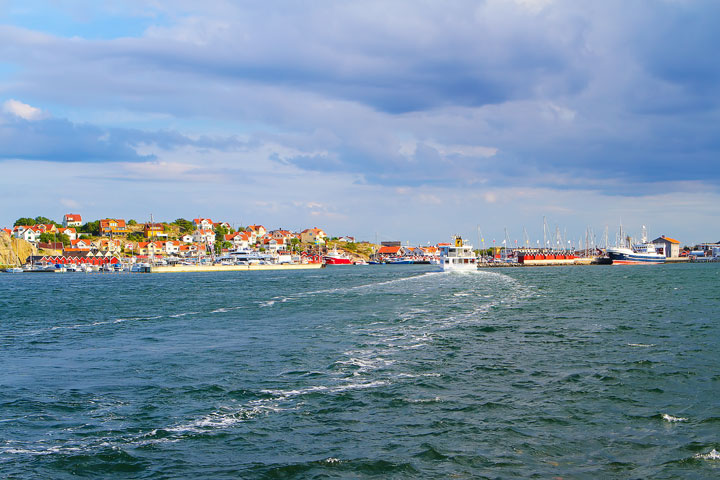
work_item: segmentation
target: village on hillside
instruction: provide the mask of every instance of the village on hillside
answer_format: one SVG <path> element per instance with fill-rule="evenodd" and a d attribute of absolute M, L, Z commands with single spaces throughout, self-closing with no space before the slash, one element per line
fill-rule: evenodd
<path fill-rule="evenodd" d="M 46 217 L 20 217 L 12 227 L 0 230 L 0 265 L 12 268 L 51 270 L 117 271 L 128 270 L 146 271 L 150 266 L 211 265 L 280 265 L 407 264 L 424 264 L 439 263 L 442 249 L 451 244 L 417 246 L 402 245 L 399 241 L 375 243 L 357 240 L 351 236 L 329 236 L 322 228 L 314 227 L 297 232 L 281 228 L 269 230 L 263 225 L 233 226 L 227 222 L 207 218 L 177 219 L 171 222 L 144 222 L 114 218 L 107 218 L 85 222 L 80 214 L 68 213 L 63 216 L 62 222 L 56 222 Z M 474 251 L 484 265 L 510 264 L 543 265 L 601 263 L 608 253 L 597 246 L 564 249 L 521 246 L 509 247 L 511 242 L 507 237 L 501 246 Z M 720 258 L 720 244 L 706 244 L 680 248 L 680 242 L 664 235 L 652 241 L 653 247 L 665 261 L 714 260 Z"/>
<path fill-rule="evenodd" d="M 178 219 L 172 222 L 151 222 L 139 223 L 130 219 L 108 218 L 87 222 L 78 214 L 69 213 L 63 216 L 62 222 L 57 222 L 45 217 L 19 218 L 13 227 L 1 230 L 11 238 L 29 244 L 32 254 L 16 260 L 18 264 L 109 265 L 150 262 L 166 264 L 227 262 L 231 258 L 251 261 L 289 263 L 293 262 L 355 263 L 428 263 L 438 255 L 438 246 L 415 247 L 403 246 L 398 242 L 385 242 L 381 245 L 358 241 L 352 236 L 330 237 L 322 228 L 314 227 L 297 232 L 281 228 L 269 230 L 264 225 L 252 225 L 234 228 L 228 222 L 214 221 L 210 218 Z"/>

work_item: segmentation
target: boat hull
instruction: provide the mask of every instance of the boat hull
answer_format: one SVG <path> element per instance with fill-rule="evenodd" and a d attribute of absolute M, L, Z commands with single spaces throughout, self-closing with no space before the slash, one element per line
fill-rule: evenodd
<path fill-rule="evenodd" d="M 472 272 L 477 271 L 478 267 L 477 264 L 447 264 L 441 263 L 442 270 L 445 272 Z"/>
<path fill-rule="evenodd" d="M 325 258 L 324 256 L 325 263 L 328 265 L 352 265 L 353 261 L 349 258 L 345 258 L 333 257 L 326 256 Z"/>
<path fill-rule="evenodd" d="M 611 260 L 613 265 L 624 265 L 647 264 L 660 264 L 665 263 L 665 257 L 661 255 L 656 254 L 622 253 L 608 252 L 608 255 Z"/>

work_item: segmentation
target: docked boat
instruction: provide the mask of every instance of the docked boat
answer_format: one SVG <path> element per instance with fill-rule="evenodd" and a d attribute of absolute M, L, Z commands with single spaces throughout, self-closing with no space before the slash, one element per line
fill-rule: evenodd
<path fill-rule="evenodd" d="M 478 261 L 472 246 L 464 242 L 460 236 L 453 236 L 453 244 L 440 245 L 440 265 L 443 271 L 476 271 L 478 266 Z"/>
<path fill-rule="evenodd" d="M 325 264 L 330 265 L 349 265 L 353 264 L 352 259 L 344 253 L 340 252 L 339 253 L 336 248 L 327 253 L 324 257 Z"/>
<path fill-rule="evenodd" d="M 647 241 L 647 235 L 644 226 L 641 243 L 633 244 L 630 237 L 622 238 L 622 226 L 621 228 L 621 237 L 623 243 L 617 246 L 607 248 L 607 254 L 614 265 L 637 264 L 661 264 L 666 262 L 665 255 L 658 253 L 654 244 Z"/>
<path fill-rule="evenodd" d="M 607 251 L 608 257 L 612 260 L 612 264 L 658 264 L 665 263 L 666 257 L 662 254 L 657 253 L 655 246 L 651 243 L 641 243 L 632 245 L 630 247 L 626 246 L 608 247 Z"/>

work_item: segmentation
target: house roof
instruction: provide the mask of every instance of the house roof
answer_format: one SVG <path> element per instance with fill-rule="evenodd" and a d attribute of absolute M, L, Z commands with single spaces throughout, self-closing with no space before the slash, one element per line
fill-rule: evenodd
<path fill-rule="evenodd" d="M 124 219 L 102 219 L 101 218 L 100 223 L 101 228 L 105 228 L 109 227 L 110 223 L 113 222 L 117 224 L 117 227 L 121 228 L 125 228 L 126 224 Z"/>
<path fill-rule="evenodd" d="M 663 235 L 663 236 L 659 237 L 673 244 L 679 244 L 681 243 L 677 240 L 667 237 Z"/>
<path fill-rule="evenodd" d="M 311 229 L 306 229 L 301 232 L 304 233 L 312 233 L 316 235 L 321 235 L 319 234 L 325 235 L 325 233 L 323 230 L 316 227 Z"/>
<path fill-rule="evenodd" d="M 382 246 L 378 251 L 377 253 L 382 254 L 395 254 L 399 252 L 402 247 L 396 247 Z"/>
<path fill-rule="evenodd" d="M 80 214 L 65 214 L 65 216 L 64 216 L 67 221 L 71 221 L 73 222 L 78 221 L 82 221 L 82 218 Z"/>

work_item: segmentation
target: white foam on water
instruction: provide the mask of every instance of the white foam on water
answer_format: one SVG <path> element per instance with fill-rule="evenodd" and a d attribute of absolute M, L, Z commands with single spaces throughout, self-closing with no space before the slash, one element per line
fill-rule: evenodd
<path fill-rule="evenodd" d="M 261 392 L 273 395 L 278 400 L 285 400 L 289 398 L 317 392 L 323 392 L 336 393 L 351 390 L 373 388 L 381 386 L 388 385 L 388 381 L 375 380 L 375 381 L 361 383 L 357 382 L 351 382 L 344 384 L 332 386 L 325 386 L 321 385 L 291 390 L 276 390 L 270 389 L 262 390 Z"/>
<path fill-rule="evenodd" d="M 720 452 L 714 449 L 713 448 L 710 452 L 703 454 L 698 454 L 694 455 L 694 458 L 710 460 L 720 460 Z"/>
<path fill-rule="evenodd" d="M 421 399 L 416 399 L 406 398 L 405 400 L 409 403 L 419 404 L 430 403 L 439 403 L 443 401 L 440 397 L 436 396 L 437 397 Z"/>
<path fill-rule="evenodd" d="M 233 426 L 264 414 L 284 410 L 266 400 L 259 400 L 237 409 L 224 409 L 220 411 L 213 412 L 199 419 L 183 424 L 163 429 L 167 431 L 177 433 L 203 433 L 209 430 L 215 430 L 226 429 Z M 157 428 L 150 433 L 157 433 Z"/>
<path fill-rule="evenodd" d="M 634 343 L 630 343 L 626 345 L 632 347 L 648 348 L 653 347 L 656 345 L 654 344 L 648 344 Z"/>
<path fill-rule="evenodd" d="M 416 374 L 404 373 L 400 373 L 395 376 L 397 378 L 410 378 L 431 377 L 439 377 L 442 375 L 439 373 L 428 373 Z"/>
<path fill-rule="evenodd" d="M 331 457 L 322 461 L 323 463 L 330 464 L 337 464 L 341 463 L 341 460 L 337 458 Z"/>
<path fill-rule="evenodd" d="M 226 308 L 219 308 L 214 310 L 213 310 L 209 313 L 223 313 L 228 312 L 228 309 Z"/>
<path fill-rule="evenodd" d="M 683 422 L 688 420 L 687 418 L 681 417 L 677 417 L 667 414 L 662 414 L 662 417 L 665 421 L 670 422 Z"/>
<path fill-rule="evenodd" d="M 170 315 L 171 318 L 178 318 L 183 317 L 189 315 L 194 315 L 200 313 L 198 312 L 184 312 L 186 313 L 182 313 Z"/>
<path fill-rule="evenodd" d="M 270 301 L 260 302 L 258 306 L 261 308 L 271 307 L 277 302 L 274 300 L 268 300 Z"/>

